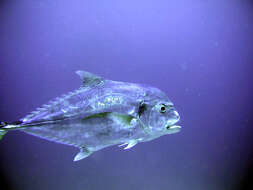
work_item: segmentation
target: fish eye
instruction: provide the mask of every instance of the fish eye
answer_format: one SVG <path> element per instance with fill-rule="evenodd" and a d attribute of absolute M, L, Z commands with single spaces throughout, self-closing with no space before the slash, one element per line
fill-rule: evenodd
<path fill-rule="evenodd" d="M 163 113 L 167 112 L 166 111 L 166 107 L 163 103 L 160 108 L 160 112 Z"/>

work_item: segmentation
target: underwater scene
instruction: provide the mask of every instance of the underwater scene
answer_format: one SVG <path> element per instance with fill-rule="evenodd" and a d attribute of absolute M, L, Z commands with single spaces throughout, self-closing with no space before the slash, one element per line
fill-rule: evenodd
<path fill-rule="evenodd" d="M 0 0 L 0 190 L 170 190 L 253 190 L 253 119 L 252 114 L 253 100 L 253 2 L 249 0 L 129 0 L 72 0 Z"/>

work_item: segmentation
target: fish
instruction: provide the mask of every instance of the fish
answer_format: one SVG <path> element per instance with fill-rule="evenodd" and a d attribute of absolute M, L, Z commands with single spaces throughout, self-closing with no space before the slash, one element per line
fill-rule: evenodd
<path fill-rule="evenodd" d="M 181 126 L 175 124 L 180 121 L 180 116 L 174 105 L 164 92 L 157 88 L 147 85 L 116 81 L 110 80 L 86 71 L 79 70 L 75 72 L 80 78 L 82 82 L 80 88 L 61 96 L 38 108 L 20 120 L 13 122 L 0 122 L 0 141 L 10 130 L 18 130 L 54 142 L 72 146 L 79 148 L 79 152 L 75 156 L 73 161 L 78 161 L 88 157 L 95 152 L 110 146 L 117 145 L 127 150 L 133 147 L 139 143 L 150 141 L 164 135 L 177 133 L 181 130 Z"/>

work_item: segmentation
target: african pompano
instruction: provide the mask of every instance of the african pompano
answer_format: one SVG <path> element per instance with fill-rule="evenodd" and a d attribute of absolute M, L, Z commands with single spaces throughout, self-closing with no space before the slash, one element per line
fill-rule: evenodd
<path fill-rule="evenodd" d="M 74 161 L 80 160 L 90 155 L 94 152 L 113 145 L 125 146 L 124 149 L 128 149 L 140 142 L 150 141 L 163 135 L 179 132 L 181 127 L 175 124 L 179 121 L 179 115 L 173 104 L 163 92 L 156 88 L 144 85 L 108 80 L 85 71 L 77 71 L 76 73 L 82 78 L 82 85 L 78 90 L 69 93 L 58 98 L 39 108 L 19 121 L 10 123 L 5 122 L 1 122 L 0 129 L 0 139 L 10 130 L 20 130 L 39 137 L 56 142 L 74 146 L 80 148 L 80 152 L 75 156 Z"/>

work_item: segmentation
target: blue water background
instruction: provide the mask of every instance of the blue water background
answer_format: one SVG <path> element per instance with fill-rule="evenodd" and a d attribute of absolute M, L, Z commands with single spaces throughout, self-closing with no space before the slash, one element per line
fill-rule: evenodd
<path fill-rule="evenodd" d="M 0 8 L 0 120 L 9 121 L 17 120 L 53 98 L 79 87 L 81 82 L 75 71 L 80 69 L 95 73 L 109 79 L 129 82 L 149 84 L 164 90 L 175 104 L 181 116 L 182 131 L 177 134 L 164 136 L 151 142 L 142 143 L 127 151 L 115 146 L 97 152 L 88 158 L 79 162 L 72 162 L 74 155 L 79 151 L 75 148 L 51 142 L 19 132 L 10 132 L 0 143 L 0 190 L 71 190 L 217 190 L 244 189 L 248 178 L 251 177 L 253 125 L 252 117 L 253 25 L 253 2 L 245 0 L 123 0 L 9 0 L 1 0 Z"/>

